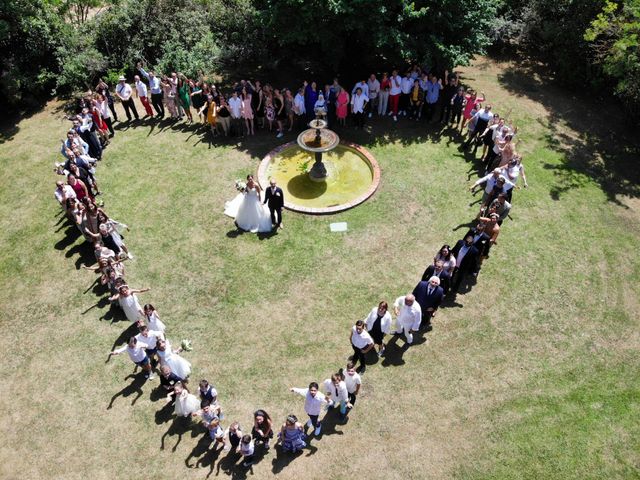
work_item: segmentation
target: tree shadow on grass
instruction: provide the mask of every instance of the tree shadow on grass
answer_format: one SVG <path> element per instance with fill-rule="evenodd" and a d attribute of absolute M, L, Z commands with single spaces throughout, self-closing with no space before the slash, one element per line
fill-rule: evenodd
<path fill-rule="evenodd" d="M 560 163 L 548 163 L 543 166 L 554 173 L 556 181 L 550 188 L 549 194 L 553 200 L 558 200 L 569 191 L 581 188 L 593 180 L 597 182 L 609 201 L 626 207 L 617 196 L 640 197 L 640 170 L 637 166 L 637 160 L 640 155 L 640 142 L 635 132 L 625 125 L 622 109 L 614 98 L 608 101 L 591 99 L 555 85 L 547 68 L 538 62 L 524 56 L 514 60 L 512 66 L 498 74 L 498 83 L 514 95 L 528 98 L 543 105 L 549 112 L 549 117 L 538 121 L 549 133 L 544 136 L 548 146 L 563 156 Z"/>
<path fill-rule="evenodd" d="M 112 397 L 108 406 L 107 405 L 107 410 L 111 409 L 116 399 L 120 397 L 126 398 L 134 394 L 136 395 L 131 402 L 132 407 L 143 394 L 142 388 L 146 381 L 144 376 L 144 372 L 139 372 L 141 373 L 128 375 L 124 380 L 130 379 L 134 379 L 131 383 L 115 394 Z"/>

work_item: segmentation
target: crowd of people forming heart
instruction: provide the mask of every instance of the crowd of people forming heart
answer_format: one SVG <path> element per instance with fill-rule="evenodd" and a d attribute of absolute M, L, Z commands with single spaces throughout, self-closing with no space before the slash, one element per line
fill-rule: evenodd
<path fill-rule="evenodd" d="M 509 217 L 513 193 L 520 177 L 525 188 L 527 184 L 522 159 L 516 149 L 517 127 L 494 111 L 484 95 L 463 87 L 458 74 L 446 72 L 442 78 L 415 65 L 402 76 L 397 73 L 364 76 L 350 91 L 342 87 L 337 79 L 320 90 L 315 82 L 306 82 L 294 91 L 242 80 L 225 92 L 199 79 L 188 79 L 180 73 L 165 75 L 146 70 L 139 63 L 138 70 L 149 86 L 136 74 L 134 91 L 122 76 L 113 93 L 103 80 L 83 97 L 60 149 L 64 161 L 55 164 L 55 172 L 65 178 L 56 182 L 55 196 L 71 223 L 75 224 L 87 242 L 93 245 L 96 264 L 83 267 L 94 271 L 108 288 L 112 308 L 120 308 L 139 332 L 109 355 L 126 354 L 149 381 L 159 372 L 159 388 L 166 396 L 166 403 L 174 405 L 175 415 L 199 420 L 214 449 L 229 450 L 246 469 L 254 463 L 258 447 L 266 451 L 275 437 L 283 452 L 297 453 L 307 446 L 308 435 L 322 436 L 322 410 L 334 410 L 345 421 L 360 392 L 368 355 L 385 356 L 386 335 L 403 335 L 407 346 L 414 342 L 414 335 L 432 331 L 432 321 L 442 303 L 455 297 L 462 285 L 474 284 L 483 262 L 497 243 L 502 224 Z M 113 125 L 117 120 L 114 98 L 121 103 L 132 127 L 139 118 L 133 98 L 134 92 L 147 115 L 162 120 L 166 108 L 175 122 L 186 116 L 190 123 L 199 114 L 206 134 L 244 136 L 276 126 L 278 138 L 287 130 L 304 128 L 310 119 L 321 116 L 331 124 L 345 125 L 345 119 L 351 115 L 355 128 L 364 128 L 366 118 L 378 117 L 384 122 L 423 121 L 458 129 L 467 136 L 461 148 L 481 149 L 485 173 L 469 187 L 472 192 L 484 189 L 474 225 L 452 248 L 447 243 L 438 250 L 414 289 L 389 304 L 383 300 L 351 328 L 352 358 L 322 383 L 311 382 L 306 388 L 291 388 L 291 392 L 303 396 L 307 423 L 291 412 L 279 427 L 263 407 L 254 411 L 250 429 L 243 429 L 237 421 L 226 422 L 217 389 L 204 378 L 192 387 L 190 362 L 181 355 L 192 348 L 188 341 L 172 345 L 166 334 L 167 329 L 155 307 L 149 303 L 141 305 L 137 296 L 150 288 L 132 288 L 125 279 L 125 262 L 134 259 L 122 236 L 130 227 L 106 214 L 96 174 L 102 156 L 115 132 Z"/>

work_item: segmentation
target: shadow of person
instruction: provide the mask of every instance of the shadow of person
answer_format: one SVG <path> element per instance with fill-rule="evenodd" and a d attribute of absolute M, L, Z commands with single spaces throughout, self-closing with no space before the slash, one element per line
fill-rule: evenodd
<path fill-rule="evenodd" d="M 54 248 L 61 251 L 74 244 L 80 236 L 81 234 L 78 228 L 75 225 L 70 224 L 62 226 L 66 228 L 62 238 L 54 244 Z"/>
<path fill-rule="evenodd" d="M 217 463 L 216 472 L 216 476 L 220 475 L 220 471 L 228 475 L 232 475 L 236 469 L 238 461 L 242 458 L 242 454 L 233 448 Z"/>
<path fill-rule="evenodd" d="M 328 411 L 326 415 L 322 418 L 322 427 L 321 434 L 317 437 L 312 437 L 318 439 L 325 436 L 338 435 L 342 435 L 345 433 L 341 430 L 337 430 L 336 427 L 339 425 L 345 425 L 348 421 L 348 417 L 341 418 L 340 411 L 340 407 L 335 407 Z"/>
<path fill-rule="evenodd" d="M 385 353 L 383 359 L 380 363 L 382 367 L 395 366 L 401 366 L 406 363 L 403 357 L 404 353 L 408 350 L 409 346 L 403 338 L 404 342 L 402 346 L 399 346 L 398 343 L 400 335 L 393 335 L 391 340 L 386 344 Z"/>
<path fill-rule="evenodd" d="M 458 289 L 458 293 L 463 295 L 470 292 L 477 283 L 477 277 L 471 274 L 467 274 L 463 279 Z"/>
<path fill-rule="evenodd" d="M 161 440 L 161 444 L 160 449 L 164 450 L 165 448 L 166 437 L 177 437 L 176 444 L 171 448 L 172 452 L 176 451 L 178 446 L 181 442 L 183 435 L 189 431 L 192 427 L 192 422 L 190 417 L 178 416 L 180 417 L 175 417 L 172 423 L 166 432 L 162 435 Z"/>
<path fill-rule="evenodd" d="M 99 299 L 99 301 L 89 307 L 80 313 L 83 315 L 87 314 L 87 313 L 95 308 L 102 309 L 108 305 L 110 303 L 107 297 L 102 297 L 104 298 Z"/>
<path fill-rule="evenodd" d="M 229 230 L 226 234 L 227 237 L 230 238 L 236 238 L 246 233 L 246 232 L 238 227 L 234 228 L 236 229 Z"/>
<path fill-rule="evenodd" d="M 128 342 L 131 337 L 139 333 L 138 327 L 135 323 L 131 323 L 133 324 L 128 325 L 126 329 L 122 331 L 120 335 L 116 338 L 111 349 L 114 350 L 115 348 Z"/>
<path fill-rule="evenodd" d="M 269 232 L 261 232 L 257 233 L 257 236 L 259 240 L 266 240 L 278 235 L 278 229 L 277 227 L 275 228 Z"/>
<path fill-rule="evenodd" d="M 272 473 L 277 474 L 281 472 L 293 461 L 303 455 L 303 449 L 295 453 L 286 452 L 282 451 L 281 446 L 275 446 L 276 455 L 272 462 Z M 318 447 L 314 447 L 307 445 L 306 449 L 314 449 L 314 454 Z"/>
<path fill-rule="evenodd" d="M 132 407 L 143 394 L 142 386 L 146 383 L 146 379 L 144 376 L 144 372 L 141 372 L 137 374 L 131 374 L 126 377 L 125 376 L 125 380 L 130 379 L 134 379 L 131 383 L 115 394 L 113 395 L 107 408 L 107 410 L 111 409 L 115 401 L 118 397 L 126 398 L 134 394 L 136 394 L 131 403 Z"/>
<path fill-rule="evenodd" d="M 83 243 L 76 244 L 64 254 L 66 258 L 70 258 L 77 254 L 79 255 L 75 262 L 75 266 L 78 271 L 82 265 L 90 266 L 96 263 L 96 260 L 93 246 L 88 242 L 81 242 Z"/>
<path fill-rule="evenodd" d="M 209 451 L 210 446 L 213 441 L 208 434 L 204 434 L 200 439 L 186 458 L 184 462 L 187 468 L 198 468 L 199 460 L 192 464 L 191 461 L 193 459 L 198 459 Z"/>
<path fill-rule="evenodd" d="M 99 318 L 100 321 L 104 320 L 109 321 L 112 323 L 116 323 L 122 321 L 128 321 L 125 314 L 119 306 L 115 303 L 111 303 L 110 307 L 104 315 Z"/>

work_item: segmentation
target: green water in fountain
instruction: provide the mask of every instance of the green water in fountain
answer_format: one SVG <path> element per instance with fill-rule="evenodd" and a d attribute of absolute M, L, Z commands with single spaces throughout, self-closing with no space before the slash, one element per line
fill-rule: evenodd
<path fill-rule="evenodd" d="M 285 193 L 285 201 L 305 207 L 325 208 L 347 203 L 356 199 L 367 192 L 373 180 L 373 172 L 368 160 L 354 149 L 339 144 L 334 150 L 323 154 L 323 162 L 328 172 L 328 178 L 324 181 L 312 181 L 308 174 L 315 160 L 314 154 L 303 150 L 296 146 L 291 146 L 272 158 L 267 169 L 267 177 L 274 178 Z"/>

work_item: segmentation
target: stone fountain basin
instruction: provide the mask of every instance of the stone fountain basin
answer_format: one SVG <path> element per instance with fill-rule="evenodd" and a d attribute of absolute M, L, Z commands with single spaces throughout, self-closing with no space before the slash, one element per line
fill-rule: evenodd
<path fill-rule="evenodd" d="M 314 181 L 309 178 L 308 172 L 315 160 L 314 153 L 302 149 L 297 142 L 290 142 L 271 151 L 261 161 L 258 172 L 258 180 L 263 188 L 267 189 L 272 176 L 285 193 L 285 209 L 310 214 L 332 214 L 349 209 L 364 202 L 376 191 L 380 181 L 380 169 L 377 162 L 368 150 L 356 144 L 341 141 L 332 151 L 323 153 L 323 161 L 328 171 L 329 175 L 325 181 Z"/>

